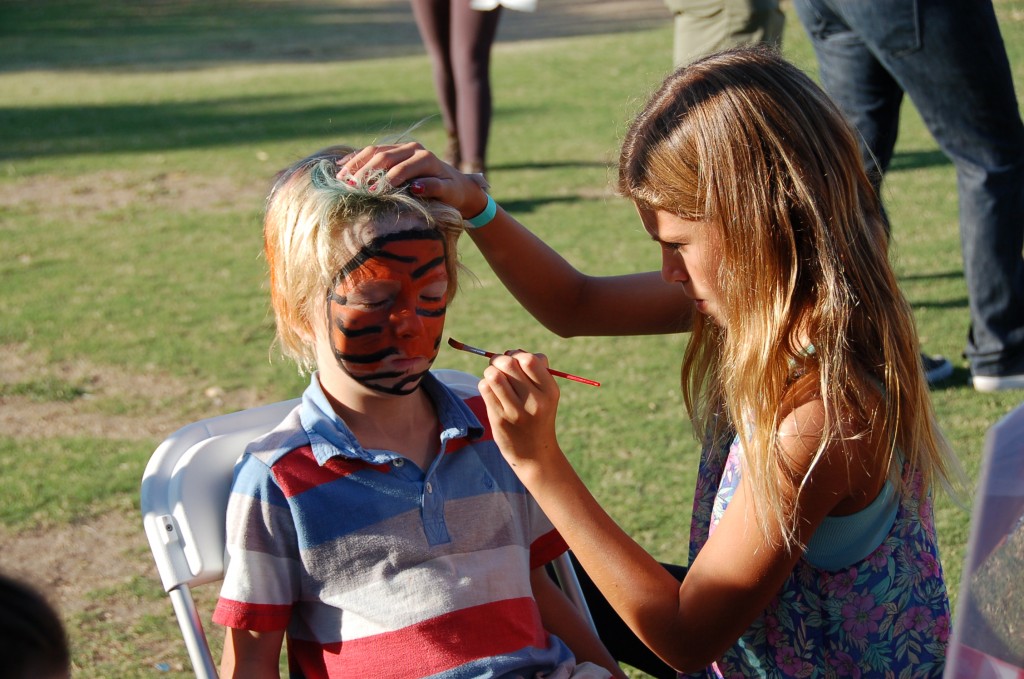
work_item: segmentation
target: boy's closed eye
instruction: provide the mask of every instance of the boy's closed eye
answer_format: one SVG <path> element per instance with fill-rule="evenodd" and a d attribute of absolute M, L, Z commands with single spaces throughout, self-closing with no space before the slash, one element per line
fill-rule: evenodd
<path fill-rule="evenodd" d="M 397 282 L 385 281 L 372 281 L 355 286 L 355 288 L 340 296 L 345 307 L 372 309 L 381 308 L 393 302 L 400 290 L 400 286 Z"/>
<path fill-rule="evenodd" d="M 392 304 L 402 293 L 401 285 L 392 281 L 374 281 L 359 285 L 355 289 L 338 297 L 344 306 L 351 308 L 371 310 L 384 308 Z M 417 293 L 417 300 L 421 303 L 430 305 L 443 304 L 446 299 L 448 286 L 446 278 L 426 284 Z"/>
<path fill-rule="evenodd" d="M 424 302 L 431 303 L 437 303 L 442 302 L 446 299 L 448 287 L 447 278 L 443 280 L 439 280 L 428 284 L 421 289 L 419 293 L 419 299 Z"/>

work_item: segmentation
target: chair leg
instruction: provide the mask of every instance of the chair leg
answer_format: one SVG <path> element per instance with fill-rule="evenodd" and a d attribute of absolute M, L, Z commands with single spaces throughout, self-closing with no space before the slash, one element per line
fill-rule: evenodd
<path fill-rule="evenodd" d="M 186 645 L 197 679 L 218 679 L 218 671 L 212 657 L 199 614 L 190 590 L 183 585 L 170 590 L 168 593 Z"/>
<path fill-rule="evenodd" d="M 592 630 L 596 633 L 597 629 L 587 604 L 577 575 L 569 557 L 570 553 L 566 552 L 553 562 L 553 566 L 560 588 L 573 604 L 583 615 Z"/>

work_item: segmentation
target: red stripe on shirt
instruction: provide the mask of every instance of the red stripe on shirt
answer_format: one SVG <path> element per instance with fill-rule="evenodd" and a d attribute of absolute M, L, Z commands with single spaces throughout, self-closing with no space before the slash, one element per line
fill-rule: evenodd
<path fill-rule="evenodd" d="M 274 475 L 285 496 L 289 498 L 318 486 L 367 469 L 372 469 L 382 473 L 388 473 L 391 467 L 386 464 L 375 465 L 362 460 L 349 459 L 339 456 L 332 457 L 321 466 L 314 457 L 311 446 L 306 445 L 294 450 L 274 465 Z M 493 439 L 484 402 L 480 395 L 467 399 L 465 403 L 484 426 L 484 434 L 473 442 L 466 438 L 455 439 L 448 444 L 446 453 L 453 453 L 465 446 L 480 441 L 488 441 Z"/>
<path fill-rule="evenodd" d="M 530 566 L 531 570 L 547 564 L 568 550 L 568 546 L 558 531 L 553 529 L 533 541 L 530 548 Z"/>
<path fill-rule="evenodd" d="M 320 645 L 314 642 L 291 639 L 289 648 L 308 679 L 331 676 L 374 677 L 422 677 L 445 671 L 479 659 L 515 652 L 527 647 L 548 648 L 548 636 L 542 625 L 538 609 L 533 598 L 523 597 L 463 609 L 395 631 L 343 642 Z"/>
<path fill-rule="evenodd" d="M 283 493 L 289 498 L 316 487 L 367 469 L 372 469 L 386 474 L 390 468 L 387 464 L 376 465 L 360 460 L 347 459 L 337 456 L 330 458 L 322 467 L 317 461 L 313 454 L 311 447 L 307 445 L 293 450 L 273 466 L 273 473 Z"/>
<path fill-rule="evenodd" d="M 475 396 L 467 399 L 464 402 L 482 424 L 484 431 L 482 435 L 478 438 L 471 440 L 467 437 L 455 439 L 449 442 L 446 450 L 446 454 L 450 454 L 456 452 L 467 445 L 474 443 L 493 440 L 493 436 L 490 428 L 485 405 L 481 396 Z"/>
<path fill-rule="evenodd" d="M 286 629 L 290 621 L 292 609 L 291 605 L 260 604 L 240 602 L 221 597 L 218 601 L 212 618 L 213 622 L 230 628 L 245 629 L 260 632 L 274 631 Z"/>

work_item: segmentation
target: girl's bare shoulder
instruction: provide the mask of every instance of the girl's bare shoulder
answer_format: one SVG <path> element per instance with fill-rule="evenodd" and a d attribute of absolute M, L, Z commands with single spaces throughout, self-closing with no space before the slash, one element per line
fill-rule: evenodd
<path fill-rule="evenodd" d="M 807 482 L 807 486 L 845 497 L 858 494 L 867 486 L 868 496 L 885 475 L 881 473 L 885 460 L 884 447 L 873 432 L 870 415 L 880 406 L 881 396 L 867 393 L 861 407 L 840 403 L 827 405 L 815 374 L 811 373 L 797 380 L 788 391 L 782 405 L 778 430 L 778 445 L 789 472 L 798 483 Z"/>

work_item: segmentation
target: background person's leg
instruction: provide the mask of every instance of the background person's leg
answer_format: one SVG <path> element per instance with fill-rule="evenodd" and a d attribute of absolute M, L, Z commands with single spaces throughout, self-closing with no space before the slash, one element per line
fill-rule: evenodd
<path fill-rule="evenodd" d="M 452 28 L 451 55 L 455 81 L 457 126 L 462 157 L 460 169 L 466 172 L 483 172 L 486 168 L 486 154 L 493 107 L 489 72 L 491 49 L 496 37 L 502 8 L 484 12 L 472 10 L 467 1 L 452 3 Z"/>
<path fill-rule="evenodd" d="M 713 52 L 740 45 L 764 42 L 777 45 L 781 43 L 785 20 L 777 0 L 666 0 L 666 5 L 672 13 L 674 22 L 673 63 L 678 67 Z"/>
<path fill-rule="evenodd" d="M 911 99 L 930 132 L 956 167 L 960 207 L 960 230 L 971 323 L 966 352 L 974 376 L 989 377 L 1019 375 L 1024 379 L 1024 146 L 1024 132 L 1007 55 L 991 2 L 978 0 L 875 0 L 870 3 L 843 3 L 843 17 Z"/>
<path fill-rule="evenodd" d="M 444 155 L 444 160 L 457 167 L 461 162 L 456 111 L 456 87 L 450 50 L 451 38 L 451 0 L 412 0 L 411 4 L 416 24 L 422 40 L 431 60 L 435 90 L 448 140 L 448 147 Z"/>
<path fill-rule="evenodd" d="M 826 0 L 794 0 L 794 8 L 812 43 L 818 63 L 822 85 L 857 132 L 864 168 L 880 196 L 883 177 L 890 165 L 898 135 L 901 104 L 905 93 L 860 37 L 831 8 Z"/>

